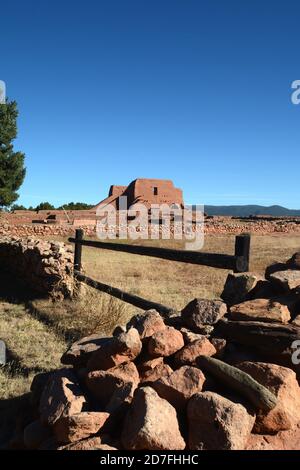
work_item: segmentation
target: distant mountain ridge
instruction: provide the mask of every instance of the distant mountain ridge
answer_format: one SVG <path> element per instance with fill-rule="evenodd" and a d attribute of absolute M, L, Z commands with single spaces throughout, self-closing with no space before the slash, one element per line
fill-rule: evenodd
<path fill-rule="evenodd" d="M 281 216 L 300 216 L 300 210 L 296 210 L 290 209 L 277 205 L 268 206 L 252 205 L 239 205 L 221 206 L 205 205 L 204 207 L 205 213 L 209 215 L 232 216 L 243 217 L 247 217 L 251 215 L 258 215 Z"/>

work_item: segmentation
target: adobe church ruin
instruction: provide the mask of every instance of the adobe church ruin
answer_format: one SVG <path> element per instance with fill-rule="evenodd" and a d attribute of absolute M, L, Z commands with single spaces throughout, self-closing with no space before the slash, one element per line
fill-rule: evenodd
<path fill-rule="evenodd" d="M 176 188 L 171 180 L 151 179 L 136 179 L 127 186 L 120 186 L 112 185 L 110 188 L 108 197 L 99 203 L 94 209 L 109 204 L 113 205 L 118 210 L 120 207 L 120 197 L 127 197 L 127 206 L 129 207 L 137 203 L 145 204 L 149 209 L 152 204 L 160 204 L 177 205 L 183 208 L 183 198 L 182 189 Z"/>

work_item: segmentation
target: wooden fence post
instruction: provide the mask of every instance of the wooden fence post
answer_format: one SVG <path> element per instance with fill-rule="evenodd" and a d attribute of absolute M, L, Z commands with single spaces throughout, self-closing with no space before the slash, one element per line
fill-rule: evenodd
<path fill-rule="evenodd" d="M 235 245 L 236 267 L 234 271 L 235 272 L 245 272 L 249 271 L 250 248 L 250 242 L 251 238 L 250 234 L 246 233 L 248 234 L 242 234 L 238 236 L 236 236 Z"/>
<path fill-rule="evenodd" d="M 82 254 L 82 246 L 80 243 L 76 243 L 77 239 L 79 241 L 83 239 L 84 233 L 85 232 L 81 229 L 76 229 L 75 240 L 74 259 L 74 270 L 81 271 L 82 263 L 81 264 Z"/>

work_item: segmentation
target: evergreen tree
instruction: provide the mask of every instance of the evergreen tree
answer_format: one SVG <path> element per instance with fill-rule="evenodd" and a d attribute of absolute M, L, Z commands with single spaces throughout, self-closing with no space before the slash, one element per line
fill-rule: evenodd
<path fill-rule="evenodd" d="M 71 202 L 58 207 L 59 210 L 88 210 L 94 207 L 95 205 L 79 202 L 73 203 L 75 202 Z"/>
<path fill-rule="evenodd" d="M 18 115 L 17 105 L 15 101 L 0 104 L 0 207 L 7 207 L 14 203 L 19 197 L 17 191 L 23 183 L 26 171 L 24 164 L 25 155 L 20 152 L 14 152 L 12 142 L 17 137 L 17 126 L 16 122 Z"/>
<path fill-rule="evenodd" d="M 11 212 L 19 210 L 27 210 L 25 206 L 16 204 L 13 204 L 10 209 Z"/>
<path fill-rule="evenodd" d="M 51 204 L 48 202 L 41 202 L 35 209 L 36 211 L 45 210 L 55 210 L 55 207 Z"/>

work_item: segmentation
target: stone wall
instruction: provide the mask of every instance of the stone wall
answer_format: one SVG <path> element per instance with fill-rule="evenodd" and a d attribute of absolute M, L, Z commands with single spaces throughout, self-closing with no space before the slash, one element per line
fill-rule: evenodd
<path fill-rule="evenodd" d="M 20 281 L 29 288 L 37 292 L 43 296 L 50 296 L 57 299 L 71 297 L 73 292 L 73 249 L 71 245 L 67 245 L 61 242 L 53 242 L 32 238 L 26 238 L 8 237 L 2 236 L 0 239 L 0 260 L 1 272 L 7 272 L 12 275 L 16 280 Z"/>
<path fill-rule="evenodd" d="M 205 220 L 204 230 L 205 234 L 230 234 L 232 235 L 244 233 L 249 233 L 262 235 L 271 234 L 300 233 L 300 224 L 289 220 L 259 221 L 250 222 L 246 221 L 239 221 L 233 220 L 229 217 L 216 217 Z M 88 226 L 84 220 L 80 220 L 73 225 L 65 225 L 55 224 L 51 225 L 39 224 L 24 224 L 0 223 L 0 236 L 31 237 L 44 237 L 48 238 L 59 237 L 66 238 L 75 235 L 76 228 L 81 228 L 85 231 L 85 236 L 96 237 L 96 227 L 88 221 Z M 171 223 L 171 234 L 173 231 L 173 227 Z M 162 233 L 162 226 L 158 230 Z"/>

